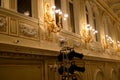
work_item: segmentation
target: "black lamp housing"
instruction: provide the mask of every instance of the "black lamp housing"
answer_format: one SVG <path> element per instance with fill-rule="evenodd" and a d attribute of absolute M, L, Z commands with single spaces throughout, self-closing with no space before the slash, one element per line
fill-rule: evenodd
<path fill-rule="evenodd" d="M 86 71 L 85 70 L 85 67 L 81 67 L 77 66 L 73 60 L 74 57 L 76 57 L 80 59 L 81 59 L 85 56 L 81 53 L 78 53 L 74 51 L 74 48 L 66 47 L 64 47 L 61 51 L 60 49 L 60 53 L 57 57 L 59 62 L 60 62 L 65 65 L 61 65 L 58 69 L 58 72 L 61 76 L 62 74 L 62 80 L 68 80 L 70 77 L 71 75 L 72 80 L 77 80 L 76 76 L 73 76 L 75 71 L 82 72 Z"/>
<path fill-rule="evenodd" d="M 82 59 L 84 55 L 82 53 L 78 53 L 73 50 L 69 52 L 68 55 L 67 55 L 69 60 L 71 60 L 75 57 Z"/>
<path fill-rule="evenodd" d="M 69 73 L 74 74 L 75 71 L 84 72 L 85 71 L 85 67 L 79 67 L 74 64 L 72 64 L 69 69 Z"/>

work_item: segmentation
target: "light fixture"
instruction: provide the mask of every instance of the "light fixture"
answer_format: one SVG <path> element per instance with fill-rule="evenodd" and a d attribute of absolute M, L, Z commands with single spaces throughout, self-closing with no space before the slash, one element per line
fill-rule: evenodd
<path fill-rule="evenodd" d="M 45 27 L 48 27 L 46 28 L 50 34 L 50 32 L 52 32 L 56 33 L 61 31 L 62 27 L 61 20 L 63 17 L 63 21 L 64 19 L 65 21 L 68 16 L 68 14 L 63 14 L 63 13 L 60 9 L 56 9 L 56 6 L 52 6 L 51 8 L 49 3 L 46 3 L 45 6 L 45 14 L 44 18 L 45 22 Z M 57 17 L 58 19 L 56 23 L 56 20 L 55 18 Z M 57 14 L 58 16 L 56 16 Z"/>
<path fill-rule="evenodd" d="M 110 48 L 113 44 L 114 42 L 114 41 L 110 36 L 106 35 L 105 37 L 106 41 L 106 49 Z"/>
<path fill-rule="evenodd" d="M 60 50 L 60 54 L 58 56 L 58 60 L 60 63 L 60 67 L 58 69 L 59 74 L 62 76 L 62 80 L 67 80 L 72 79 L 73 80 L 77 80 L 76 76 L 75 75 L 76 70 L 78 72 L 84 72 L 85 71 L 85 67 L 80 67 L 76 65 L 74 59 L 75 57 L 81 59 L 82 59 L 84 55 L 82 53 L 78 53 L 74 51 L 74 48 L 66 47 L 65 47 Z"/>
<path fill-rule="evenodd" d="M 83 38 L 85 42 L 85 45 L 87 45 L 87 43 L 91 43 L 89 42 L 93 39 L 93 35 L 97 34 L 99 32 L 93 28 L 92 29 L 92 25 L 91 27 L 89 23 L 85 28 L 84 30 L 83 28 Z"/>
<path fill-rule="evenodd" d="M 24 15 L 29 16 L 30 15 L 29 11 L 25 11 L 24 14 Z"/>
<path fill-rule="evenodd" d="M 118 47 L 120 47 L 120 41 L 117 41 Z"/>

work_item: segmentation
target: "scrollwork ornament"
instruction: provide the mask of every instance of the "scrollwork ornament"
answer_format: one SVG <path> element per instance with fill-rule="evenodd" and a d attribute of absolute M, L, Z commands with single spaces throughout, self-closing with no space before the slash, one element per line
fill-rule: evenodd
<path fill-rule="evenodd" d="M 90 50 L 93 51 L 94 51 L 102 53 L 104 50 L 102 47 L 102 45 L 98 42 L 91 42 L 89 45 Z"/>

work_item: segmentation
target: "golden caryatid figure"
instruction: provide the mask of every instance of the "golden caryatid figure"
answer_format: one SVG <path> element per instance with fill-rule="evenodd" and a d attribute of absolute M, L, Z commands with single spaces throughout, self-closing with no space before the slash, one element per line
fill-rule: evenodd
<path fill-rule="evenodd" d="M 48 33 L 50 34 L 51 32 L 55 32 L 55 33 L 60 31 L 61 29 L 61 15 L 58 16 L 59 20 L 58 19 L 57 25 L 55 19 L 55 14 L 51 14 L 51 10 L 50 5 L 51 4 L 47 3 L 45 5 L 45 16 L 44 14 L 45 27 Z"/>
<path fill-rule="evenodd" d="M 95 42 L 95 36 L 97 32 L 98 34 L 98 31 L 93 28 L 91 28 L 93 27 L 88 24 L 87 26 L 84 26 L 86 27 L 82 30 L 82 34 L 85 45 L 86 49 L 89 45 L 89 43 L 94 42 Z"/>
<path fill-rule="evenodd" d="M 85 44 L 85 48 L 87 48 L 88 44 L 90 43 L 92 39 L 92 35 L 89 35 L 85 29 L 83 30 L 82 31 L 83 39 Z"/>

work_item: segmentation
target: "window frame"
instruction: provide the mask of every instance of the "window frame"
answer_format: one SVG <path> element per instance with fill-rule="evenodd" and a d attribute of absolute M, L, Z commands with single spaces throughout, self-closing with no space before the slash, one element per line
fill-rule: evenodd
<path fill-rule="evenodd" d="M 93 21 L 94 29 L 97 30 L 97 17 L 95 12 L 93 10 Z M 95 40 L 98 41 L 98 34 L 95 34 Z"/>
<path fill-rule="evenodd" d="M 75 13 L 74 13 L 74 0 L 70 0 L 68 1 L 68 10 L 69 10 L 69 25 L 71 29 L 71 32 L 76 33 L 76 30 L 75 30 Z M 72 16 L 71 16 L 71 12 L 70 12 L 70 4 L 72 4 Z M 71 18 L 71 17 L 73 17 Z M 72 22 L 72 24 L 71 23 Z M 72 19 L 73 19 L 73 20 Z"/>
<path fill-rule="evenodd" d="M 21 0 L 17 0 L 17 12 L 28 16 L 27 16 L 32 17 L 32 0 L 27 0 L 27 2 L 25 3 L 26 0 L 23 0 L 24 2 L 23 3 L 25 3 L 25 4 L 22 5 L 22 7 L 20 6 L 21 4 L 19 3 Z M 26 5 L 27 3 L 30 3 L 28 5 Z M 30 2 L 28 2 L 28 1 L 30 1 Z M 24 5 L 24 6 L 23 5 Z M 22 9 L 21 9 L 22 8 Z"/>

